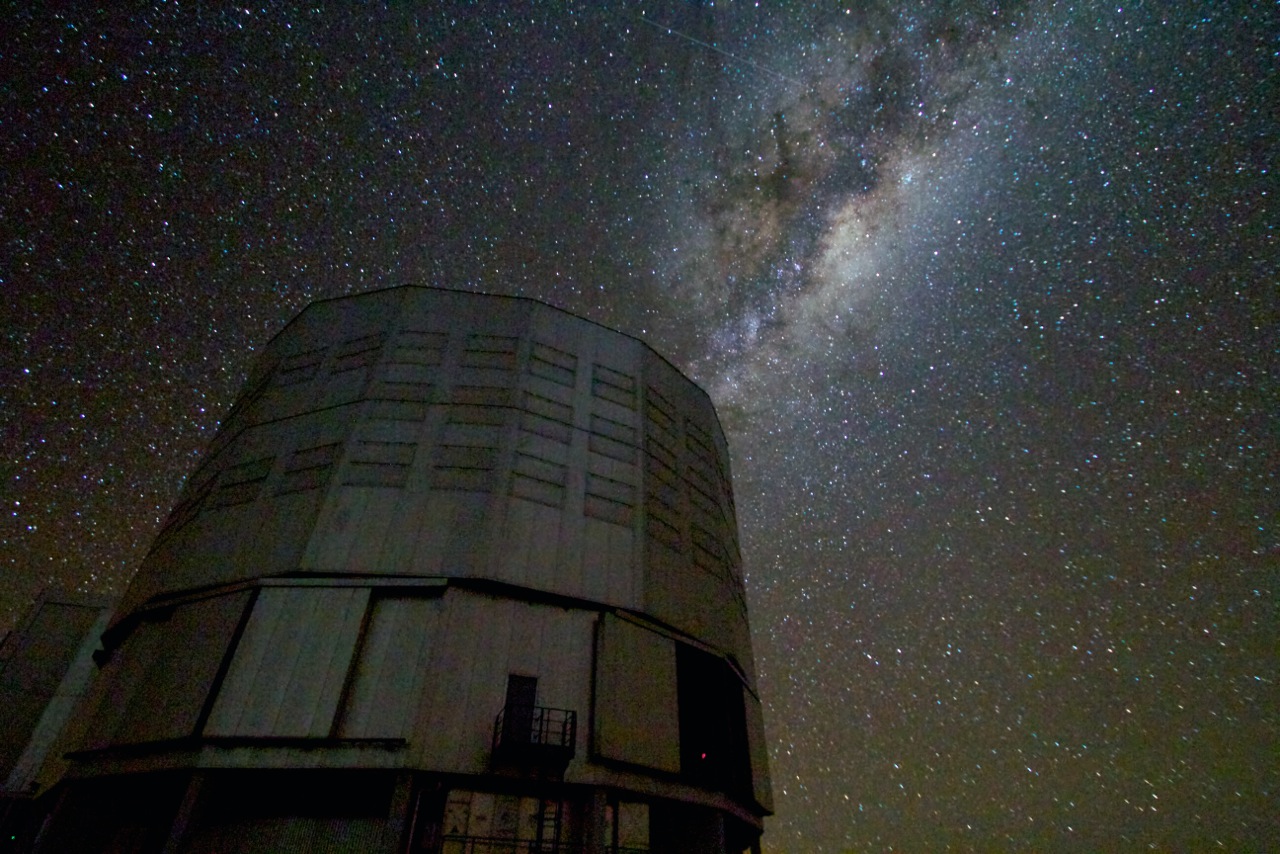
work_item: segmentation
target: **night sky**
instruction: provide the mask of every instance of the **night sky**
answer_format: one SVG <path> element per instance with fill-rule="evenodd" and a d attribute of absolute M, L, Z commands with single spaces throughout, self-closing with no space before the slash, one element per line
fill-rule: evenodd
<path fill-rule="evenodd" d="M 134 11 L 8 11 L 0 40 L 0 459 L 4 464 L 0 632 L 49 584 L 114 595 L 123 589 L 241 385 L 256 350 L 308 301 L 397 284 L 429 284 L 535 297 L 641 337 L 711 392 L 729 437 L 778 815 L 766 822 L 766 850 L 798 852 L 899 849 L 1187 850 L 1280 848 L 1278 393 L 1277 191 L 1280 14 L 1270 2 L 697 4 L 662 2 L 419 4 L 332 9 L 233 7 L 210 3 L 104 4 Z"/>

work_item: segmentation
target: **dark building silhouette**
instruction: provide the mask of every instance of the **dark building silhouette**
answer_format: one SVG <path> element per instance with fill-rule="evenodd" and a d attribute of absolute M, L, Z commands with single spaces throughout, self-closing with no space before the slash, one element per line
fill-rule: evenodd
<path fill-rule="evenodd" d="M 16 628 L 0 641 L 0 832 L 0 852 L 15 849 L 19 835 L 41 816 L 40 794 L 54 782 L 66 766 L 57 745 L 84 720 L 74 716 L 96 671 L 93 656 L 111 613 L 110 604 L 104 599 L 61 591 L 46 591 L 32 606 Z"/>
<path fill-rule="evenodd" d="M 38 851 L 223 852 L 718 852 L 755 850 L 771 802 L 725 441 L 708 397 L 642 342 L 534 301 L 407 286 L 313 304 L 271 341 L 132 583 L 104 638 L 101 675 L 82 712 L 81 735 L 66 742 L 69 769 L 41 802 L 48 821 L 27 825 Z"/>

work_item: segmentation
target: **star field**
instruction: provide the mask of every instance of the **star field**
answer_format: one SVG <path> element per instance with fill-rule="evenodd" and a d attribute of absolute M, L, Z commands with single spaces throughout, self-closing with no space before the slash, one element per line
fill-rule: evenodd
<path fill-rule="evenodd" d="M 597 4 L 453 3 L 328 10 L 288 6 L 211 8 L 167 2 L 125 10 L 16 11 L 0 39 L 8 84 L 0 89 L 0 318 L 0 458 L 4 465 L 0 629 L 7 629 L 46 585 L 120 594 L 242 384 L 254 350 L 311 300 L 397 284 L 431 284 L 536 297 L 642 338 L 712 393 L 729 439 L 777 810 L 763 836 L 766 851 L 937 850 L 1264 850 L 1280 845 L 1277 688 L 1277 395 L 1276 6 L 1262 3 L 1052 3 L 692 4 L 670 1 Z"/>

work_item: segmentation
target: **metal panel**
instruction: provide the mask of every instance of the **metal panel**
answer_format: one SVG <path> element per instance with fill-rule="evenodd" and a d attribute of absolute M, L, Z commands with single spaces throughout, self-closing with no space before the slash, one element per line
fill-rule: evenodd
<path fill-rule="evenodd" d="M 556 575 L 562 568 L 561 556 L 558 551 L 558 535 L 563 519 L 563 513 L 539 503 L 513 499 L 509 504 L 504 519 L 501 540 L 506 545 L 499 557 L 498 570 L 503 581 L 554 590 Z"/>
<path fill-rule="evenodd" d="M 4 726 L 0 726 L 0 784 L 6 778 L 26 747 L 46 707 L 53 697 L 68 670 L 72 666 L 90 628 L 95 624 L 101 609 L 70 603 L 46 601 L 40 603 L 26 627 L 9 638 L 9 656 L 0 665 L 0 706 L 3 710 Z"/>
<path fill-rule="evenodd" d="M 69 660 L 62 657 L 66 650 L 37 663 L 49 666 L 56 664 L 65 670 L 34 726 L 28 729 L 22 718 L 20 702 L 24 699 L 6 691 L 0 715 L 13 731 L 0 727 L 0 740 L 29 738 L 15 760 L 0 767 L 0 792 L 23 793 L 41 790 L 52 779 L 60 778 L 66 765 L 57 744 L 67 739 L 63 728 L 83 736 L 82 718 L 74 717 L 98 671 L 92 656 L 109 621 L 110 612 L 105 603 L 61 603 L 42 598 L 36 607 L 34 617 L 8 637 L 7 650 L 0 649 L 0 684 L 21 690 L 13 678 L 20 673 L 33 677 L 28 667 L 23 667 L 21 657 L 49 653 L 49 638 L 34 639 L 30 634 L 55 623 L 55 635 L 61 627 L 71 631 L 83 626 L 80 611 L 96 612 L 96 619 L 82 632 L 78 649 L 72 651 Z M 71 626 L 61 625 L 69 615 Z M 36 640 L 36 650 L 26 641 Z"/>
<path fill-rule="evenodd" d="M 768 755 L 761 704 L 757 698 L 743 687 L 743 698 L 746 715 L 747 734 L 752 778 L 753 795 L 758 804 L 771 812 L 773 808 L 772 791 L 768 768 Z"/>
<path fill-rule="evenodd" d="M 373 604 L 347 707 L 338 734 L 349 737 L 408 738 L 421 700 L 422 686 L 441 607 L 440 599 L 408 598 L 377 599 Z"/>
<path fill-rule="evenodd" d="M 673 640 L 611 615 L 605 615 L 600 624 L 598 636 L 595 685 L 596 695 L 594 730 L 594 749 L 601 757 L 676 773 L 680 772 L 679 726 L 675 645 Z"/>
<path fill-rule="evenodd" d="M 135 690 L 124 718 L 113 739 L 114 743 L 135 743 L 191 736 L 249 597 L 248 590 L 199 601 L 178 607 L 170 620 L 150 627 L 160 634 L 155 656 Z"/>
<path fill-rule="evenodd" d="M 83 747 L 91 750 L 104 748 L 113 743 L 115 733 L 123 724 L 132 699 L 144 681 L 147 670 L 157 654 L 161 639 L 160 624 L 144 620 L 128 636 L 121 647 L 115 650 L 103 670 L 99 683 L 99 690 L 92 695 L 93 709 L 92 719 L 87 727 Z"/>
<path fill-rule="evenodd" d="M 450 588 L 445 597 L 434 649 L 430 650 L 428 680 L 422 691 L 423 700 L 416 712 L 412 760 L 437 770 L 481 774 L 487 770 L 495 717 L 501 709 L 507 675 L 511 672 L 509 652 L 515 622 L 528 616 L 511 601 L 469 594 Z"/>
<path fill-rule="evenodd" d="M 369 597 L 368 588 L 262 589 L 204 732 L 208 736 L 301 737 L 329 736 Z"/>
<path fill-rule="evenodd" d="M 376 571 L 381 557 L 389 543 L 395 543 L 400 535 L 399 523 L 403 518 L 402 512 L 403 504 L 400 493 L 379 489 L 358 489 L 368 493 L 358 513 L 350 515 L 350 526 L 347 536 L 350 549 L 337 570 L 345 572 L 363 572 Z"/>
<path fill-rule="evenodd" d="M 576 710 L 584 724 L 580 734 L 585 737 L 585 717 L 591 707 L 589 675 L 592 667 L 592 638 L 596 621 L 596 613 L 586 611 L 540 608 L 544 616 L 538 641 L 537 672 L 540 676 L 539 691 L 543 705 Z"/>

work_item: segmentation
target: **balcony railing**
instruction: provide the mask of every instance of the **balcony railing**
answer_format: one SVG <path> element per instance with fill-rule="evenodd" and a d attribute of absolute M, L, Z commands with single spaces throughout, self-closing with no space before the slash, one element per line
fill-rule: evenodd
<path fill-rule="evenodd" d="M 582 845 L 563 842 L 557 843 L 489 837 L 452 835 L 447 835 L 442 838 L 441 854 L 580 854 L 586 849 Z M 611 846 L 606 844 L 602 850 L 608 854 L 649 854 L 649 848 Z"/>
<path fill-rule="evenodd" d="M 443 837 L 441 854 L 581 854 L 583 847 L 578 845 L 490 837 L 447 835 Z"/>
<path fill-rule="evenodd" d="M 576 742 L 576 711 L 535 706 L 508 705 L 498 714 L 494 724 L 493 749 L 495 757 L 509 761 L 556 765 L 567 763 L 574 753 Z"/>

